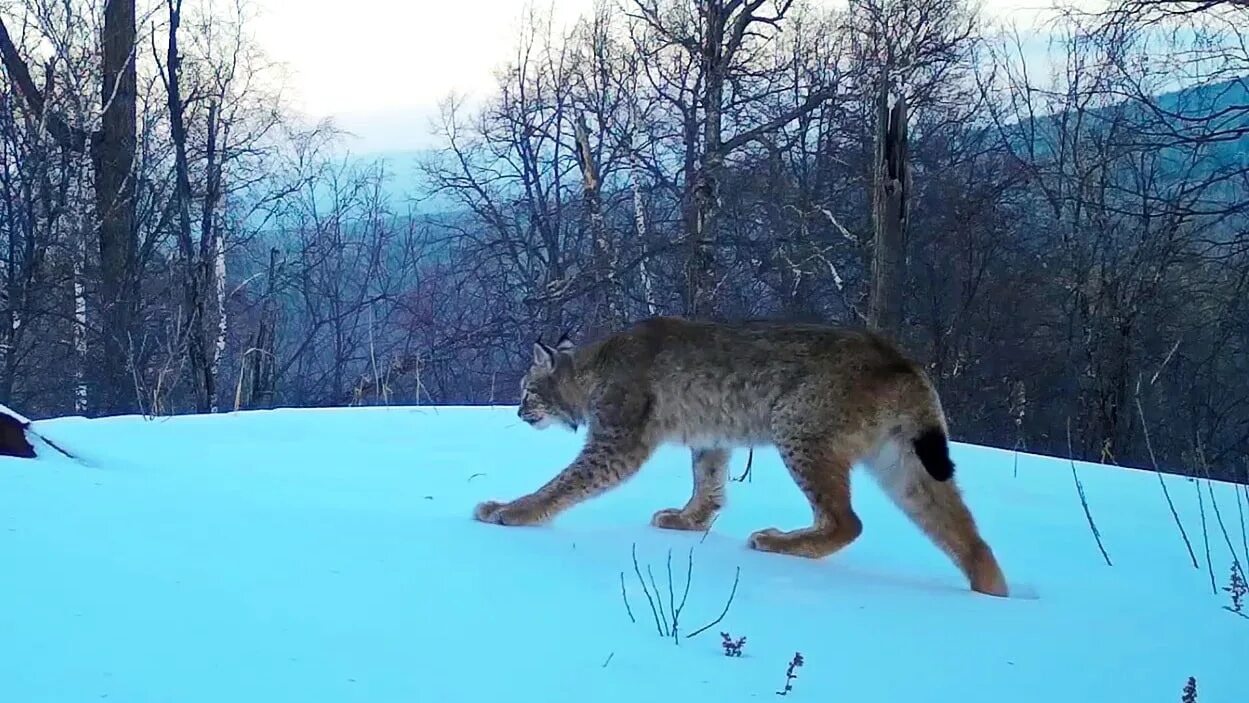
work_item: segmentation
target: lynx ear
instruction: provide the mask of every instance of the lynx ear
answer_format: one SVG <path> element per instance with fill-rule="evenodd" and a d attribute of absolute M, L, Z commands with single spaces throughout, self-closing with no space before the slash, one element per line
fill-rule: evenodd
<path fill-rule="evenodd" d="M 542 343 L 539 338 L 535 343 L 533 349 L 533 364 L 537 367 L 544 369 L 549 369 L 554 368 L 554 364 L 556 351 Z"/>
<path fill-rule="evenodd" d="M 567 331 L 561 335 L 555 347 L 555 351 L 566 353 L 573 351 L 574 346 L 568 337 Z"/>

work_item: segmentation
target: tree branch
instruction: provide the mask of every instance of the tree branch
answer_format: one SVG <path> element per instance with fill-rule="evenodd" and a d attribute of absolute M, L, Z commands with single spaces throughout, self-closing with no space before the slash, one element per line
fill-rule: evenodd
<path fill-rule="evenodd" d="M 45 125 L 48 132 L 62 148 L 79 153 L 83 152 L 88 141 L 87 132 L 70 126 L 62 117 L 51 111 L 46 111 L 45 99 L 32 78 L 29 68 L 18 52 L 10 36 L 4 21 L 0 17 L 0 55 L 6 71 L 31 110 Z"/>
<path fill-rule="evenodd" d="M 773 120 L 757 126 L 740 133 L 722 143 L 722 153 L 727 155 L 736 149 L 748 143 L 759 139 L 787 125 L 794 120 L 812 111 L 835 94 L 832 88 L 817 91 L 810 94 L 803 103 L 787 111 Z"/>

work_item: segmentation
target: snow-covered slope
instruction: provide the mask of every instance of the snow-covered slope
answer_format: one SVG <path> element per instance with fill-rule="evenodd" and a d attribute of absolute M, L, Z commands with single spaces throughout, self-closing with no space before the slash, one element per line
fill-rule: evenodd
<path fill-rule="evenodd" d="M 518 422 L 513 409 L 395 408 L 242 413 L 211 417 L 64 419 L 35 423 L 39 431 L 87 459 L 87 466 L 50 454 L 38 460 L 0 460 L 0 701 L 7 703 L 122 701 L 126 703 L 520 701 L 773 701 L 795 651 L 805 658 L 788 698 L 813 701 L 1177 701 L 1188 676 L 1195 676 L 1202 703 L 1249 700 L 1249 621 L 1225 609 L 1227 593 L 1212 594 L 1194 481 L 1165 478 L 1203 568 L 1194 570 L 1154 473 L 1078 464 L 1091 508 L 1114 565 L 1105 566 L 1082 511 L 1068 461 L 1023 455 L 1007 452 L 955 444 L 954 455 L 968 500 L 1019 598 L 999 599 L 971 593 L 955 568 L 919 534 L 864 475 L 856 474 L 856 504 L 865 524 L 864 536 L 844 551 L 820 562 L 753 552 L 744 547 L 747 534 L 762 527 L 800 528 L 810 515 L 772 449 L 756 452 L 752 482 L 730 484 L 728 506 L 707 536 L 657 530 L 646 524 L 654 510 L 683 505 L 691 488 L 687 452 L 665 448 L 627 485 L 540 528 L 505 528 L 473 522 L 469 514 L 480 499 L 511 499 L 540 485 L 574 455 L 582 438 L 568 433 L 534 431 Z M 722 622 L 692 639 L 661 638 L 632 564 L 634 544 L 642 574 L 650 567 L 666 607 L 671 549 L 675 601 L 682 600 L 689 548 L 693 548 L 692 580 L 679 628 L 688 633 L 720 615 L 740 567 L 737 592 Z M 1207 493 L 1203 499 L 1216 582 L 1226 586 L 1232 558 Z M 1243 548 L 1236 488 L 1213 486 L 1233 547 Z M 747 638 L 741 658 L 723 656 L 719 632 Z M 622 598 L 621 573 L 635 623 Z"/>

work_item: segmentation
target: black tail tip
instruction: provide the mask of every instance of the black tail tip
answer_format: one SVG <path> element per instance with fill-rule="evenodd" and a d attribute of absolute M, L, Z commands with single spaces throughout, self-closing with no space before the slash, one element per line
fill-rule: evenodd
<path fill-rule="evenodd" d="M 929 428 L 920 433 L 913 441 L 914 450 L 920 461 L 931 476 L 938 481 L 948 481 L 954 476 L 954 465 L 950 458 L 947 439 L 943 431 L 938 428 Z"/>

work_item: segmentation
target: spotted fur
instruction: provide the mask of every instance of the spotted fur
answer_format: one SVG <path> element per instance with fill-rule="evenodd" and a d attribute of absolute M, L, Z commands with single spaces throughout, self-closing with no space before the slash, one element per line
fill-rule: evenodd
<path fill-rule="evenodd" d="M 751 534 L 748 543 L 753 549 L 816 558 L 831 555 L 857 539 L 864 526 L 851 506 L 851 466 L 861 463 L 916 525 L 956 563 L 976 591 L 1005 597 L 1008 587 L 997 562 L 956 487 L 948 454 L 946 421 L 937 394 L 923 370 L 882 337 L 866 331 L 821 326 L 759 322 L 727 324 L 660 317 L 644 320 L 606 338 L 578 347 L 563 339 L 554 347 L 535 343 L 531 368 L 522 380 L 519 418 L 536 427 L 586 428 L 586 443 L 572 463 L 535 491 L 509 502 L 487 501 L 476 506 L 475 519 L 503 525 L 538 525 L 577 504 L 614 488 L 635 474 L 659 445 L 673 443 L 691 448 L 694 491 L 685 506 L 656 512 L 651 524 L 666 529 L 705 530 L 724 505 L 728 458 L 732 449 L 747 446 L 774 446 L 815 516 L 811 527 L 785 532 L 770 527 Z"/>

